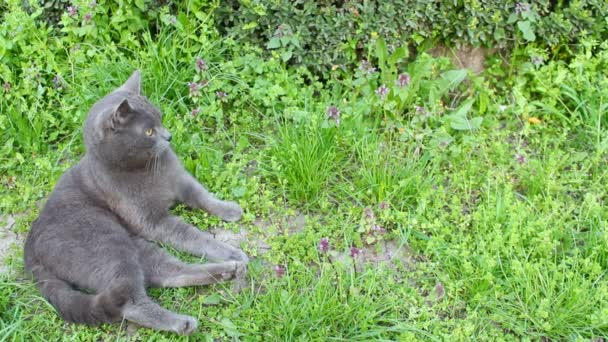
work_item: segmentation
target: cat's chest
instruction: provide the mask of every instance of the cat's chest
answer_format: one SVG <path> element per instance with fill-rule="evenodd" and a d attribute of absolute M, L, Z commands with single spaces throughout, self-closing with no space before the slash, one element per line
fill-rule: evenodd
<path fill-rule="evenodd" d="M 124 185 L 121 192 L 124 198 L 123 199 L 136 206 L 142 209 L 155 211 L 166 210 L 173 204 L 175 197 L 173 188 L 168 180 L 158 179 L 138 178 L 140 179 L 133 179 Z"/>

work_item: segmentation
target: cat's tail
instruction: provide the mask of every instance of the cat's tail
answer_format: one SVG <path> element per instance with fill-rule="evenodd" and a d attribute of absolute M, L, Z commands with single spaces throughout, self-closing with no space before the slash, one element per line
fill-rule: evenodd
<path fill-rule="evenodd" d="M 95 295 L 85 293 L 73 288 L 68 282 L 60 279 L 40 265 L 35 265 L 31 267 L 27 267 L 36 280 L 37 286 L 43 295 L 52 305 L 66 321 L 91 325 L 95 325 L 120 321 L 122 317 L 121 309 L 127 300 L 122 294 L 120 290 L 108 291 Z"/>

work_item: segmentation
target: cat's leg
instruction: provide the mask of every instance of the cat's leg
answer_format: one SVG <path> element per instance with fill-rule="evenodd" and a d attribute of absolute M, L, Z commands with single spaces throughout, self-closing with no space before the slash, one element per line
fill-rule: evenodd
<path fill-rule="evenodd" d="M 196 264 L 167 264 L 157 269 L 155 273 L 151 274 L 149 286 L 162 288 L 171 287 L 182 287 L 203 285 L 207 285 L 235 279 L 238 274 L 244 274 L 245 264 L 241 262 L 233 261 L 228 262 L 194 265 Z"/>
<path fill-rule="evenodd" d="M 174 313 L 161 307 L 147 296 L 145 288 L 145 276 L 143 267 L 137 262 L 135 254 L 127 253 L 133 256 L 127 260 L 108 264 L 104 272 L 99 272 L 92 277 L 97 277 L 102 289 L 98 295 L 98 303 L 110 314 L 117 315 L 118 320 L 123 319 L 134 322 L 142 326 L 158 330 L 171 331 L 180 334 L 190 334 L 197 328 L 197 320 L 191 317 Z"/>
<path fill-rule="evenodd" d="M 215 239 L 213 235 L 207 232 L 204 232 L 193 226 L 172 215 L 168 215 L 159 219 L 156 223 L 151 225 L 139 233 L 142 237 L 151 240 L 168 244 L 179 250 L 207 258 L 212 261 L 218 262 L 225 261 L 239 261 L 247 263 L 249 260 L 246 254 L 239 249 Z"/>
<path fill-rule="evenodd" d="M 147 296 L 145 288 L 145 276 L 144 269 L 141 264 L 136 261 L 137 255 L 132 254 L 133 259 L 119 262 L 112 265 L 112 277 L 103 279 L 107 282 L 106 287 L 100 295 L 104 301 L 120 302 L 120 312 L 122 318 L 136 323 L 142 326 L 157 330 L 171 331 L 180 334 L 191 334 L 197 327 L 197 320 L 191 317 L 174 313 L 161 307 Z"/>
<path fill-rule="evenodd" d="M 196 319 L 192 317 L 175 313 L 163 308 L 159 305 L 148 298 L 126 305 L 123 310 L 123 316 L 126 320 L 151 329 L 169 331 L 184 335 L 188 335 L 196 330 L 198 323 Z"/>
<path fill-rule="evenodd" d="M 137 247 L 138 246 L 140 262 L 143 266 L 147 285 L 154 287 L 181 287 L 201 285 L 206 285 L 229 280 L 235 280 L 242 282 L 246 273 L 246 264 L 239 261 L 229 261 L 220 263 L 200 264 L 188 264 L 181 261 L 160 248 L 154 244 L 139 238 L 136 242 Z"/>
<path fill-rule="evenodd" d="M 176 189 L 178 200 L 179 201 L 191 207 L 202 209 L 221 218 L 226 221 L 231 222 L 238 221 L 242 215 L 242 209 L 237 203 L 230 201 L 224 201 L 216 198 L 213 194 L 208 191 L 193 177 L 184 170 L 181 175 L 177 177 L 177 184 Z"/>

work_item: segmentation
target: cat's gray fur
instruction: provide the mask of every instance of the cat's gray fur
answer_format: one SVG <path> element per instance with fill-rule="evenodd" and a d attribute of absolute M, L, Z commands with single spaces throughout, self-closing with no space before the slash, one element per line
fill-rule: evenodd
<path fill-rule="evenodd" d="M 137 70 L 123 85 L 102 99 L 93 106 L 84 125 L 84 139 L 87 151 L 81 161 L 62 176 L 29 233 L 25 246 L 25 269 L 33 275 L 42 294 L 66 320 L 90 325 L 127 320 L 150 328 L 188 334 L 196 329 L 198 320 L 163 309 L 146 295 L 145 287 L 173 287 L 209 284 L 243 275 L 248 258 L 242 251 L 216 240 L 212 236 L 170 214 L 169 208 L 177 201 L 202 209 L 227 221 L 239 220 L 243 211 L 238 204 L 217 199 L 184 170 L 170 146 L 171 134 L 161 125 L 162 113 L 141 95 L 141 74 Z M 205 257 L 218 263 L 202 264 L 186 264 L 172 257 L 153 242 L 162 242 L 182 251 Z M 150 138 L 146 133 L 151 127 L 154 131 Z"/>

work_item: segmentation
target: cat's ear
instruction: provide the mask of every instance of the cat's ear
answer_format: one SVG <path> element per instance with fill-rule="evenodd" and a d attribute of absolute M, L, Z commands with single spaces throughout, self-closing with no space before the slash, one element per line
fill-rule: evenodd
<path fill-rule="evenodd" d="M 128 120 L 129 116 L 133 114 L 133 110 L 130 105 L 127 99 L 124 99 L 116 108 L 112 114 L 109 125 L 112 130 L 116 129 L 124 124 Z"/>
<path fill-rule="evenodd" d="M 135 70 L 133 73 L 125 83 L 116 90 L 119 91 L 124 91 L 132 94 L 141 95 L 141 74 L 139 70 Z"/>

